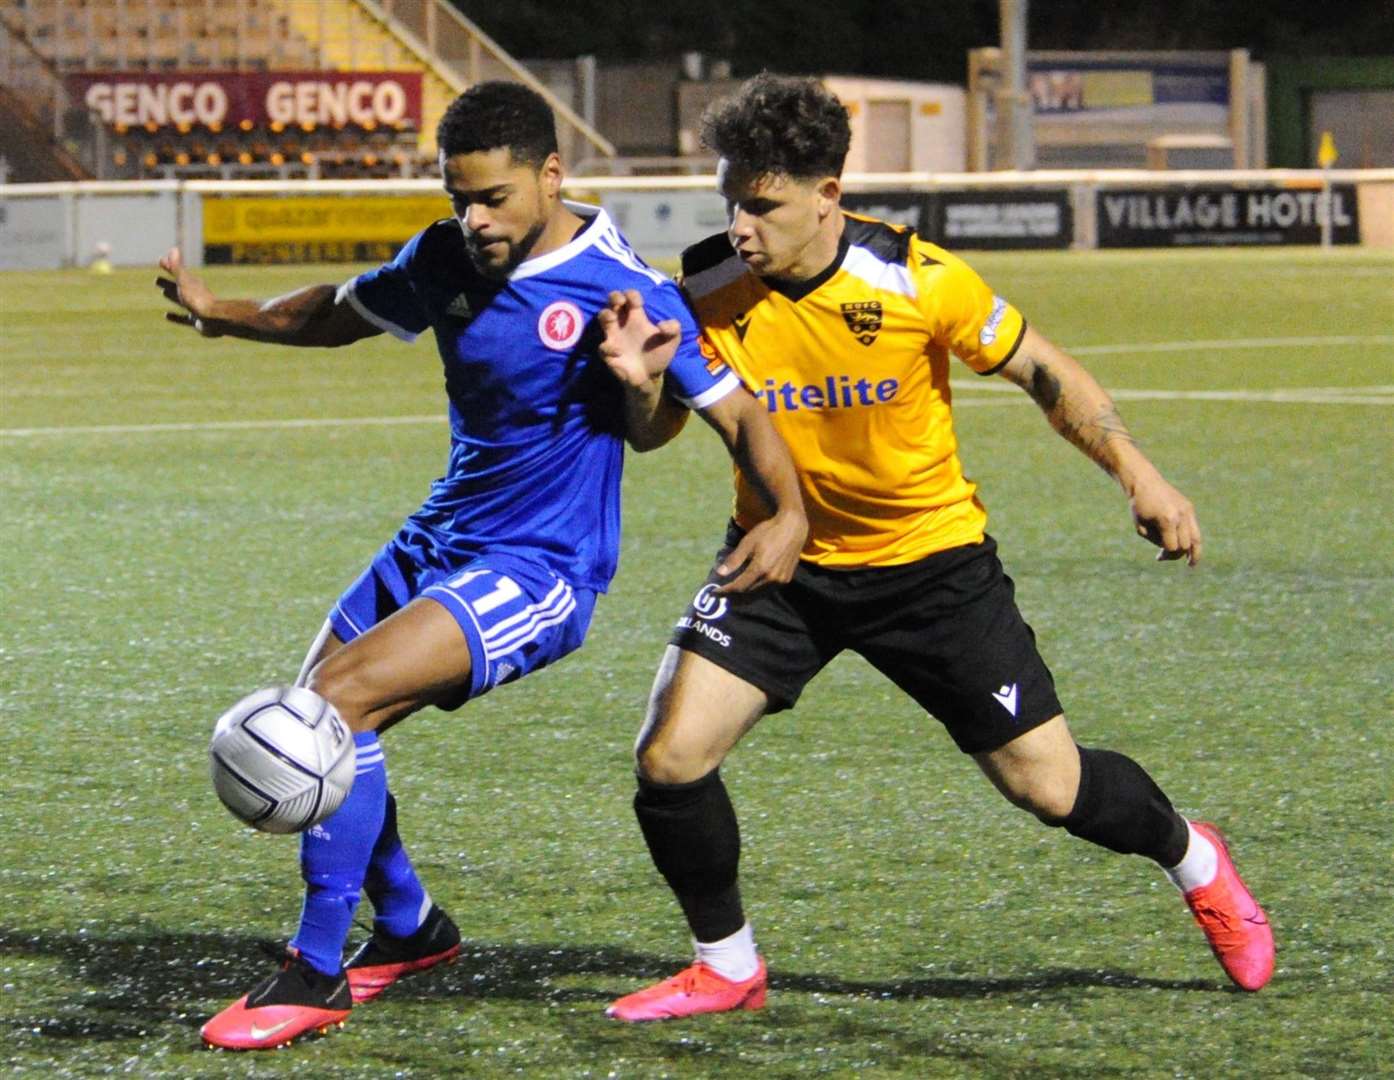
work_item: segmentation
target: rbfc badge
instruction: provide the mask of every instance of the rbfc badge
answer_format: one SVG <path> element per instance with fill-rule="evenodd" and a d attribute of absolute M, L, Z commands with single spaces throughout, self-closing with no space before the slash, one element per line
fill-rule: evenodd
<path fill-rule="evenodd" d="M 841 310 L 846 324 L 853 335 L 863 346 L 870 346 L 874 341 L 882 326 L 883 312 L 881 301 L 864 301 L 841 304 Z"/>
<path fill-rule="evenodd" d="M 560 300 L 550 304 L 542 311 L 537 324 L 537 331 L 542 344 L 553 350 L 564 351 L 575 345 L 580 338 L 584 329 L 584 321 L 579 307 L 570 301 Z"/>

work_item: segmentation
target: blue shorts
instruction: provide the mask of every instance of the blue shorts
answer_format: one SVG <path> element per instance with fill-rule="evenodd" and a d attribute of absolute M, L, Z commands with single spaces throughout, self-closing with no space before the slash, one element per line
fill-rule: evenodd
<path fill-rule="evenodd" d="M 504 554 L 484 554 L 454 568 L 426 564 L 417 551 L 392 540 L 381 549 L 371 563 L 338 600 L 328 616 L 335 635 L 346 644 L 419 596 L 426 596 L 444 606 L 456 620 L 470 647 L 471 675 L 469 690 L 439 706 L 450 711 L 493 688 L 558 660 L 580 646 L 589 626 L 597 597 L 593 591 L 572 586 L 552 572 L 529 561 Z"/>

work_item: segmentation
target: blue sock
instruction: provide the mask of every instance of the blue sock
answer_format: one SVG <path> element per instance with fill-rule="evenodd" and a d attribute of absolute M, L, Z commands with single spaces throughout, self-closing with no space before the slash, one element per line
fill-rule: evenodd
<path fill-rule="evenodd" d="M 430 899 L 417 875 L 398 834 L 395 799 L 389 790 L 386 797 L 386 812 L 383 824 L 372 854 L 365 882 L 365 890 L 375 910 L 375 927 L 395 937 L 408 937 L 420 927 L 431 905 Z"/>
<path fill-rule="evenodd" d="M 323 974 L 334 975 L 341 971 L 343 947 L 348 935 L 373 848 L 382 829 L 387 803 L 387 778 L 382 752 L 375 732 L 355 733 L 357 764 L 355 780 L 343 805 L 329 818 L 301 834 L 301 871 L 306 888 L 299 929 L 290 943 L 310 965 Z"/>

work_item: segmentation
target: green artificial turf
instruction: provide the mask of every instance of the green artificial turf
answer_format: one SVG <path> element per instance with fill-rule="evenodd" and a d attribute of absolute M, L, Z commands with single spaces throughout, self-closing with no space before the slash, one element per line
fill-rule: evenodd
<path fill-rule="evenodd" d="M 1020 391 L 960 369 L 954 383 L 961 449 L 1080 742 L 1130 752 L 1151 771 L 1184 813 L 1219 823 L 1275 927 L 1280 953 L 1272 985 L 1255 996 L 1232 991 L 1171 886 L 1153 865 L 1090 847 L 1007 806 L 932 721 L 857 658 L 838 659 L 794 710 L 763 722 L 723 769 L 742 821 L 744 897 L 772 975 L 766 1010 L 631 1028 L 605 1019 L 604 1003 L 682 966 L 690 948 L 674 903 L 650 864 L 630 811 L 632 741 L 666 632 L 704 576 L 729 507 L 729 468 L 717 439 L 696 423 L 672 446 L 628 462 L 622 569 L 579 654 L 452 714 L 422 713 L 384 738 L 404 835 L 433 896 L 455 916 L 468 940 L 458 965 L 396 986 L 337 1031 L 276 1054 L 242 1056 L 201 1050 L 197 1027 L 269 970 L 259 946 L 284 941 L 299 912 L 296 840 L 247 831 L 219 806 L 207 780 L 206 741 L 218 712 L 253 687 L 292 680 L 329 604 L 422 497 L 446 460 L 441 373 L 429 336 L 410 348 L 384 337 L 335 352 L 298 352 L 201 338 L 164 322 L 152 272 L 0 274 L 0 596 L 0 818 L 0 1066 L 20 1075 L 537 1077 L 1388 1076 L 1394 1068 L 1394 900 L 1390 859 L 1394 744 L 1394 258 L 1386 253 L 1290 251 L 976 256 L 970 260 L 1050 338 L 1080 350 L 1156 463 L 1196 503 L 1207 540 L 1202 567 L 1154 564 L 1112 482 L 1054 434 Z M 258 297 L 341 275 L 339 267 L 211 270 L 216 289 Z"/>

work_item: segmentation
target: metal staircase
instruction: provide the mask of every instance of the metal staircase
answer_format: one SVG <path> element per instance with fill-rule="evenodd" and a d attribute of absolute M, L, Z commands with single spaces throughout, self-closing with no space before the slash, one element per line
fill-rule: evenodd
<path fill-rule="evenodd" d="M 417 144 L 422 151 L 433 151 L 435 126 L 451 100 L 470 85 L 490 79 L 508 79 L 526 84 L 546 98 L 561 126 L 587 145 L 588 154 L 613 157 L 616 148 L 543 83 L 446 0 L 262 0 L 285 15 L 289 27 L 310 45 L 316 68 L 347 71 L 421 69 L 423 73 L 423 118 Z"/>

